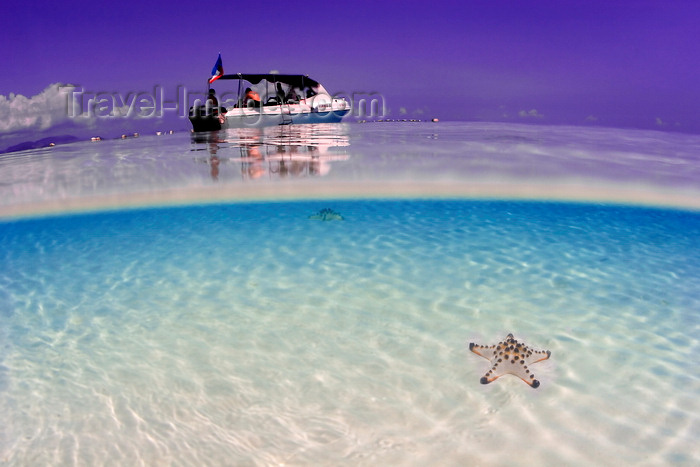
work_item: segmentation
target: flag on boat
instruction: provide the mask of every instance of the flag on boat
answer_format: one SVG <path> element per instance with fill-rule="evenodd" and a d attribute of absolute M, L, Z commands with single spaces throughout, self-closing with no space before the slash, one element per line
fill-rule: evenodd
<path fill-rule="evenodd" d="M 210 84 L 221 77 L 224 73 L 221 56 L 219 52 L 218 58 L 212 70 L 212 76 L 209 80 Z"/>

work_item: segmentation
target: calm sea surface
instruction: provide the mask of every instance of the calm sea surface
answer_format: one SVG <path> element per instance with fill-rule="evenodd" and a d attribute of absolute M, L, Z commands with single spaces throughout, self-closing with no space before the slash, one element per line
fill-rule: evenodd
<path fill-rule="evenodd" d="M 136 465 L 329 466 L 698 465 L 700 428 L 700 211 L 700 136 L 608 129 L 461 123 L 380 123 L 374 124 L 314 125 L 227 132 L 198 137 L 180 134 L 81 143 L 0 155 L 0 465 Z M 490 363 L 469 351 L 469 343 L 496 344 L 509 333 L 533 348 L 552 351 L 551 359 L 530 366 L 542 385 L 537 390 L 508 374 L 488 385 L 479 384 Z M 313 217 L 326 208 L 344 219 L 323 221 Z"/>

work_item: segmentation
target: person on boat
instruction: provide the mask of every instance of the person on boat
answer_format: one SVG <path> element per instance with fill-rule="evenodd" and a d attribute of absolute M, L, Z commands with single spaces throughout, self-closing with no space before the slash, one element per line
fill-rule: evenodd
<path fill-rule="evenodd" d="M 205 109 L 206 115 L 217 116 L 220 124 L 224 124 L 226 120 L 226 116 L 227 108 L 219 106 L 218 100 L 214 89 L 210 89 L 208 93 Z"/>
<path fill-rule="evenodd" d="M 306 90 L 306 98 L 310 98 L 318 94 L 318 89 L 317 87 L 309 86 Z"/>
<path fill-rule="evenodd" d="M 286 102 L 289 103 L 298 103 L 299 98 L 297 92 L 298 88 L 294 87 L 290 87 L 289 91 L 288 92 L 285 97 Z"/>
<path fill-rule="evenodd" d="M 219 105 L 215 90 L 212 87 L 209 91 L 206 103 L 207 113 L 212 112 L 214 116 L 219 114 Z"/>
<path fill-rule="evenodd" d="M 276 85 L 276 96 L 277 102 L 281 104 L 286 102 L 286 96 L 281 83 L 278 82 Z"/>
<path fill-rule="evenodd" d="M 245 96 L 243 102 L 243 107 L 260 107 L 260 97 L 258 93 L 254 91 L 250 88 L 246 88 L 245 92 Z"/>

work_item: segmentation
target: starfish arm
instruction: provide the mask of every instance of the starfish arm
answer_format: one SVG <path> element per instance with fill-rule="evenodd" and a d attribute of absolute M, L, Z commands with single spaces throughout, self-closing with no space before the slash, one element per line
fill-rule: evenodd
<path fill-rule="evenodd" d="M 489 360 L 493 359 L 496 354 L 496 346 L 486 346 L 470 343 L 469 346 L 470 351 L 480 356 Z"/>
<path fill-rule="evenodd" d="M 533 388 L 537 389 L 540 385 L 540 383 L 536 378 L 535 380 L 533 376 L 533 379 L 527 380 L 523 379 L 523 381 Z"/>
<path fill-rule="evenodd" d="M 516 376 L 529 385 L 534 388 L 536 388 L 540 385 L 539 381 L 535 379 L 534 374 L 529 369 L 524 360 L 520 359 L 521 360 L 508 360 L 496 365 L 491 371 L 492 374 L 491 381 L 505 374 L 511 374 Z"/>
<path fill-rule="evenodd" d="M 488 373 L 480 379 L 480 383 L 483 384 L 488 384 L 492 382 L 498 378 L 500 376 L 493 376 Z"/>
<path fill-rule="evenodd" d="M 495 364 L 480 380 L 480 384 L 489 384 L 505 374 L 511 374 L 518 377 L 533 388 L 539 387 L 540 383 L 529 370 L 524 363 L 519 364 L 512 364 L 509 362 L 502 362 L 505 364 Z"/>
<path fill-rule="evenodd" d="M 499 370 L 500 363 L 496 359 L 492 359 L 492 366 L 480 380 L 480 384 L 488 384 L 492 382 L 504 374 L 503 372 Z"/>
<path fill-rule="evenodd" d="M 545 360 L 550 358 L 551 354 L 550 350 L 545 351 L 541 350 L 533 351 L 535 350 L 529 350 L 526 354 L 525 359 L 525 363 L 529 365 L 537 362 Z"/>
<path fill-rule="evenodd" d="M 537 379 L 535 379 L 534 375 L 524 363 L 518 369 L 518 371 L 511 373 L 517 376 L 526 383 L 532 387 L 535 388 L 539 387 L 540 383 Z"/>

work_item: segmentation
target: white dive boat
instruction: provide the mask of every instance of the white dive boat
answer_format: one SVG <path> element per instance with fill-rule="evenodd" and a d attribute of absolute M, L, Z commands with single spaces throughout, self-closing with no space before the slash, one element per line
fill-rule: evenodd
<path fill-rule="evenodd" d="M 192 123 L 194 131 L 212 131 L 229 128 L 238 128 L 307 123 L 330 123 L 339 122 L 350 110 L 350 105 L 346 100 L 332 97 L 321 84 L 305 75 L 263 74 L 237 74 L 222 75 L 217 81 L 217 87 L 224 80 L 237 80 L 237 89 L 214 94 L 210 88 L 210 96 L 204 104 L 196 104 L 189 109 L 189 118 Z"/>

